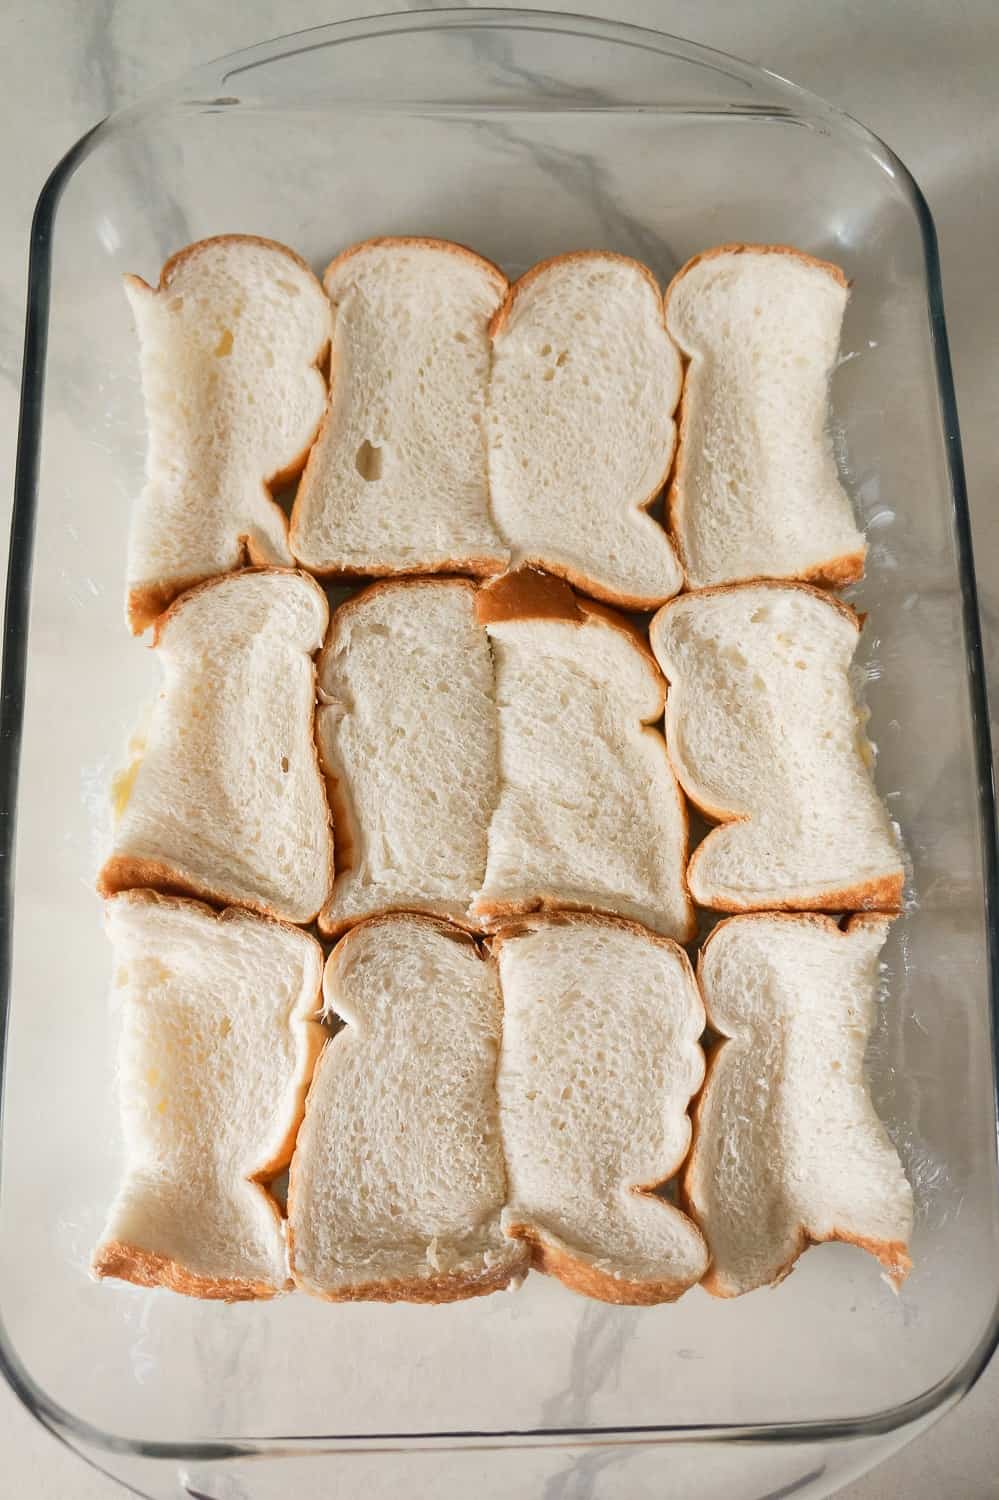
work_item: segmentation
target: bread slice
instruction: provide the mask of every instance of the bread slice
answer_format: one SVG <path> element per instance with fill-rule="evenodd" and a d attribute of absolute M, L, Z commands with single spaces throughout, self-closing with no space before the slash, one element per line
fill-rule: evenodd
<path fill-rule="evenodd" d="M 685 1160 L 690 1140 L 689 1101 L 704 1079 L 704 1059 L 698 1040 L 704 1026 L 704 1008 L 686 955 L 678 946 L 631 923 L 578 915 L 529 920 L 494 938 L 504 1000 L 503 1040 L 498 1078 L 501 1123 L 510 1195 L 502 1220 L 507 1233 L 531 1245 L 534 1264 L 578 1292 L 612 1303 L 647 1304 L 673 1300 L 702 1277 L 709 1263 L 703 1239 L 691 1220 L 658 1193 Z"/>
<path fill-rule="evenodd" d="M 327 297 L 307 264 L 285 246 L 251 236 L 227 235 L 195 243 L 166 261 L 155 289 L 133 275 L 124 280 L 138 331 L 148 431 L 145 485 L 133 515 L 129 542 L 127 615 L 133 632 L 140 633 L 178 594 L 202 580 L 237 569 L 244 563 L 291 565 L 285 518 L 270 491 L 295 476 L 303 465 L 326 405 L 325 381 L 317 368 L 328 348 L 331 317 Z"/>
<path fill-rule="evenodd" d="M 164 672 L 164 685 L 151 720 L 144 754 L 118 797 L 120 812 L 111 854 L 97 883 L 102 894 L 139 886 L 195 895 L 299 922 L 309 922 L 324 904 L 332 878 L 332 845 L 327 804 L 314 746 L 315 671 L 312 656 L 322 643 L 329 612 L 323 591 L 307 576 L 286 570 L 252 570 L 211 581 L 181 596 L 157 622 L 154 639 Z"/>
<path fill-rule="evenodd" d="M 708 1241 L 713 1261 L 704 1284 L 715 1296 L 730 1297 L 781 1280 L 808 1246 L 830 1240 L 849 1241 L 876 1256 L 897 1286 L 911 1269 L 908 1248 L 913 1212 L 912 1194 L 895 1149 L 875 1112 L 865 1080 L 864 1057 L 875 1015 L 879 955 L 890 925 L 889 918 L 855 914 L 842 929 L 829 917 L 772 914 L 728 919 L 715 928 L 702 951 L 698 972 L 711 1026 L 724 1037 L 711 1060 L 696 1114 L 694 1144 L 683 1182 L 687 1200 Z"/>
<path fill-rule="evenodd" d="M 829 381 L 836 359 L 849 285 L 840 269 L 785 246 L 727 245 L 695 257 L 680 270 L 668 288 L 665 301 L 668 330 L 689 360 L 681 405 L 680 445 L 669 497 L 670 524 L 690 589 L 757 577 L 801 579 L 841 586 L 862 575 L 866 546 L 841 483 L 826 425 Z"/>
<path fill-rule="evenodd" d="M 499 719 L 500 788 L 490 827 L 485 876 L 472 913 L 489 926 L 514 914 L 543 908 L 576 907 L 630 917 L 663 934 L 686 941 L 694 935 L 693 915 L 683 876 L 687 845 L 687 814 L 659 732 L 647 726 L 662 715 L 665 686 L 643 636 L 627 620 L 604 607 L 576 597 L 565 584 L 527 569 L 492 582 L 479 591 L 476 608 L 493 646 Z"/>
<path fill-rule="evenodd" d="M 106 914 L 122 1007 L 119 1084 L 125 1151 L 124 1179 L 93 1261 L 94 1273 L 205 1298 L 235 1300 L 272 1296 L 289 1286 L 282 1218 L 266 1184 L 287 1165 L 303 1110 L 305 1093 L 324 1034 L 317 1020 L 323 959 L 319 944 L 298 929 L 235 910 L 217 913 L 198 903 L 133 890 L 108 900 Z"/>
<path fill-rule="evenodd" d="M 495 1291 L 526 1270 L 526 1249 L 504 1237 L 499 1224 L 506 1184 L 497 1113 L 495 1078 L 501 1026 L 501 1006 L 494 965 L 484 961 L 471 939 L 439 921 L 420 915 L 369 920 L 346 935 L 330 955 L 324 979 L 325 1004 L 348 1024 L 327 1045 L 316 1071 L 289 1178 L 289 1226 L 292 1272 L 299 1288 L 329 1300 L 452 1301 Z"/>
<path fill-rule="evenodd" d="M 457 578 L 376 583 L 335 610 L 320 664 L 317 736 L 334 808 L 337 878 L 319 921 L 324 933 L 336 933 L 365 916 L 394 909 L 421 909 L 463 921 L 485 874 L 487 830 L 496 798 L 498 770 L 498 730 L 489 642 L 476 618 L 474 585 Z"/>
<path fill-rule="evenodd" d="M 861 626 L 856 613 L 835 599 L 807 585 L 768 583 L 725 587 L 687 594 L 664 607 L 651 622 L 652 649 L 670 684 L 666 710 L 666 739 L 677 777 L 692 802 L 725 825 L 709 833 L 691 857 L 686 877 L 695 903 L 719 910 L 812 909 L 828 910 L 897 909 L 902 897 L 903 869 L 899 847 L 869 769 L 873 758 L 848 673 Z"/>
<path fill-rule="evenodd" d="M 296 556 L 309 570 L 326 575 L 371 575 L 458 570 L 478 574 L 498 572 L 509 556 L 490 517 L 483 423 L 490 354 L 486 325 L 507 291 L 507 280 L 495 266 L 463 247 L 435 239 L 385 238 L 358 244 L 335 259 L 325 272 L 325 286 L 335 309 L 330 411 L 301 483 L 292 516 L 291 545 Z"/>
<path fill-rule="evenodd" d="M 625 608 L 649 609 L 678 592 L 683 577 L 667 533 L 645 510 L 664 485 L 673 455 L 675 432 L 672 416 L 680 391 L 682 366 L 665 330 L 661 293 L 649 270 L 630 258 L 605 252 L 576 252 L 539 263 L 514 285 L 492 322 L 493 364 L 489 395 L 489 471 L 494 518 L 516 561 L 537 565 L 568 580 L 587 593 Z"/>

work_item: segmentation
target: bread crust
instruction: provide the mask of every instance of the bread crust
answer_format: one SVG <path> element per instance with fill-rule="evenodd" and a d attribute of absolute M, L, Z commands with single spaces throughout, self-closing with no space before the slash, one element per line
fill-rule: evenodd
<path fill-rule="evenodd" d="M 684 1281 L 660 1281 L 638 1282 L 612 1276 L 574 1255 L 567 1247 L 547 1238 L 533 1225 L 526 1223 L 512 1223 L 505 1230 L 513 1238 L 520 1239 L 529 1247 L 531 1267 L 558 1280 L 569 1289 L 588 1298 L 616 1305 L 649 1306 L 675 1301 L 697 1283 Z"/>
<path fill-rule="evenodd" d="M 686 878 L 691 897 L 698 907 L 735 913 L 828 911 L 841 912 L 862 911 L 896 913 L 901 909 L 905 877 L 901 863 L 897 872 L 877 876 L 848 886 L 782 900 L 764 896 L 740 900 L 707 894 L 697 889 L 698 864 L 711 836 L 710 831 L 687 862 Z M 670 610 L 684 606 L 687 601 L 711 598 L 750 589 L 786 592 L 795 591 L 810 594 L 840 614 L 860 633 L 863 618 L 848 603 L 814 585 L 800 580 L 769 579 L 765 580 L 742 580 L 689 591 L 664 604 L 649 623 L 650 639 L 658 621 Z M 719 827 L 753 821 L 749 815 L 731 813 L 728 809 L 706 801 L 687 785 L 670 745 L 668 730 L 665 736 L 668 756 L 676 779 L 688 801 L 704 816 Z"/>
<path fill-rule="evenodd" d="M 667 528 L 689 587 L 689 562 L 683 547 L 680 524 L 683 503 L 684 461 L 688 437 L 688 404 L 691 355 L 674 337 L 684 359 L 684 378 L 677 411 L 677 437 L 672 472 L 666 495 Z M 688 260 L 672 278 L 663 296 L 664 315 L 668 329 L 670 299 L 679 282 L 698 264 L 724 255 L 763 254 L 783 255 L 800 261 L 827 274 L 843 288 L 849 288 L 850 283 L 840 267 L 787 245 L 774 244 L 730 243 L 699 253 Z M 780 577 L 838 589 L 857 581 L 863 576 L 866 559 L 866 543 L 860 550 L 827 559 L 797 573 Z M 762 581 L 758 578 L 738 581 Z"/>
<path fill-rule="evenodd" d="M 667 335 L 663 294 L 658 282 L 647 266 L 633 258 L 616 252 L 578 250 L 547 258 L 535 264 L 509 287 L 506 298 L 491 319 L 488 330 L 491 342 L 502 336 L 518 298 L 533 282 L 553 268 L 579 261 L 605 260 L 624 264 L 639 272 L 654 292 L 662 329 Z M 592 598 L 621 609 L 640 611 L 655 608 L 674 595 L 629 594 L 612 588 L 568 565 L 539 554 L 519 554 L 518 565 L 541 569 L 564 580 Z M 664 468 L 653 489 L 631 507 L 638 511 L 647 511 L 665 486 L 674 463 L 679 437 L 679 424 L 674 419 L 674 437 Z M 668 527 L 660 526 L 665 539 L 676 555 L 678 566 L 683 573 L 683 565 Z M 675 593 L 684 586 L 681 580 Z M 682 376 L 679 398 L 682 400 Z"/>
<path fill-rule="evenodd" d="M 241 571 L 246 557 L 255 566 L 268 566 L 274 562 L 256 544 L 251 534 L 238 536 L 240 552 L 234 565 L 225 574 L 140 582 L 129 585 L 126 601 L 126 614 L 132 634 L 141 635 L 172 602 L 180 594 L 215 576 L 227 576 L 229 572 Z M 152 286 L 139 276 L 128 273 L 123 279 L 128 285 L 155 297 L 167 290 L 181 267 L 207 249 L 234 244 L 251 244 L 284 255 L 301 271 L 313 279 L 325 297 L 325 290 L 306 261 L 288 246 L 261 236 L 241 234 L 221 234 L 192 243 L 169 257 L 162 267 L 157 285 Z M 290 544 L 288 517 L 273 498 L 273 492 L 289 483 L 303 471 L 325 418 L 322 413 L 309 439 L 289 462 L 269 476 L 262 476 L 261 483 L 280 520 L 289 556 L 294 557 Z M 328 383 L 321 373 L 330 349 L 330 339 L 328 335 L 310 365 L 320 374 L 328 391 Z"/>
<path fill-rule="evenodd" d="M 572 1290 L 590 1298 L 617 1305 L 648 1306 L 676 1300 L 696 1282 L 671 1280 L 637 1281 L 615 1276 L 593 1265 L 591 1261 L 573 1252 L 572 1247 L 524 1219 L 506 1224 L 503 1231 L 512 1238 L 522 1240 L 530 1249 L 531 1267 L 557 1279 Z M 703 1027 L 703 995 L 688 955 L 676 940 L 655 932 L 631 919 L 598 913 L 590 914 L 565 909 L 503 925 L 488 941 L 489 951 L 498 958 L 504 942 L 551 926 L 602 926 L 632 933 L 668 951 L 680 961 L 686 979 L 701 1008 L 701 1031 Z M 690 1133 L 672 1166 L 653 1182 L 632 1186 L 630 1190 L 640 1196 L 659 1199 L 660 1191 L 673 1179 L 690 1153 Z M 704 1236 L 694 1217 L 681 1208 L 703 1242 Z M 666 1209 L 674 1206 L 664 1202 Z"/>
<path fill-rule="evenodd" d="M 389 236 L 374 236 L 348 247 L 330 261 L 323 274 L 323 285 L 329 296 L 328 281 L 333 279 L 335 273 L 345 262 L 368 249 L 377 248 L 399 248 L 416 247 L 435 250 L 454 255 L 472 262 L 476 267 L 486 273 L 495 284 L 497 291 L 505 293 L 509 290 L 509 282 L 504 272 L 493 262 L 464 244 L 430 236 Z"/>
<path fill-rule="evenodd" d="M 371 1301 L 390 1303 L 445 1304 L 487 1295 L 505 1288 L 513 1281 L 524 1276 L 529 1268 L 530 1257 L 526 1250 L 522 1258 L 505 1261 L 477 1272 L 440 1273 L 424 1278 L 416 1277 L 369 1281 L 331 1290 L 314 1287 L 304 1278 L 294 1273 L 293 1237 L 289 1226 L 288 1236 L 293 1280 L 296 1288 L 319 1300 L 332 1303 Z"/>
<path fill-rule="evenodd" d="M 718 1034 L 719 1039 L 709 1051 L 704 1081 L 690 1111 L 693 1129 L 692 1145 L 679 1184 L 679 1197 L 684 1209 L 703 1232 L 702 1220 L 691 1188 L 698 1159 L 702 1111 L 712 1085 L 716 1066 L 730 1038 L 720 1027 L 711 1010 L 710 1001 L 701 977 L 705 957 L 717 933 L 731 923 L 741 923 L 745 917 L 734 915 L 719 922 L 705 940 L 698 957 L 697 976 L 709 1026 Z M 907 1246 L 899 1241 L 877 1240 L 834 1228 L 826 1235 L 815 1235 L 803 1225 L 798 1225 L 795 1248 L 770 1279 L 759 1286 L 776 1286 L 790 1274 L 801 1254 L 815 1245 L 836 1241 L 853 1244 L 874 1256 L 884 1267 L 895 1290 L 901 1286 L 912 1265 Z M 808 924 L 846 938 L 856 929 L 891 924 L 897 913 L 853 913 L 842 926 L 834 917 L 807 912 L 775 911 L 762 914 L 777 924 Z M 712 1263 L 701 1283 L 705 1290 L 714 1297 L 728 1299 L 756 1290 L 757 1286 L 742 1288 L 724 1279 Z"/>
<path fill-rule="evenodd" d="M 101 1246 L 90 1263 L 93 1274 L 100 1279 L 112 1278 L 149 1288 L 161 1287 L 179 1294 L 200 1299 L 232 1302 L 270 1299 L 288 1289 L 286 1285 L 276 1286 L 269 1283 L 237 1278 L 213 1278 L 194 1273 L 171 1258 L 126 1242 L 112 1241 Z"/>
<path fill-rule="evenodd" d="M 649 643 L 647 634 L 624 616 L 604 603 L 577 595 L 561 575 L 550 573 L 532 565 L 522 565 L 479 587 L 475 597 L 476 616 L 481 625 L 535 619 L 552 619 L 581 626 L 594 619 L 618 631 L 636 648 L 653 675 L 662 700 L 657 712 L 642 722 L 652 723 L 664 710 L 667 685 Z"/>

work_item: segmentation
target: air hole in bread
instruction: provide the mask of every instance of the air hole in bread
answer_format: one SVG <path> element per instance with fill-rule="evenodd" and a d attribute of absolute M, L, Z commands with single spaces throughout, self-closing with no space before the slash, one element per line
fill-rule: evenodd
<path fill-rule="evenodd" d="M 184 300 L 182 296 L 177 296 L 170 301 L 168 305 L 168 310 L 172 313 L 176 313 L 181 311 L 184 304 Z"/>
<path fill-rule="evenodd" d="M 357 471 L 365 481 L 372 482 L 380 480 L 382 476 L 382 452 L 381 448 L 372 444 L 369 440 L 365 439 L 357 450 L 355 461 Z"/>
<path fill-rule="evenodd" d="M 233 337 L 231 329 L 224 329 L 221 334 L 218 343 L 213 351 L 216 357 L 223 358 L 227 357 L 231 354 L 233 346 Z"/>
<path fill-rule="evenodd" d="M 462 344 L 467 344 L 468 340 L 467 336 L 462 330 L 457 330 L 454 335 L 455 341 L 456 341 Z"/>
<path fill-rule="evenodd" d="M 289 760 L 287 756 L 283 756 L 281 760 L 281 769 L 283 773 L 287 774 L 289 770 Z"/>
<path fill-rule="evenodd" d="M 568 351 L 563 350 L 558 356 L 556 360 L 556 366 L 560 367 L 564 366 L 568 358 Z"/>
<path fill-rule="evenodd" d="M 547 357 L 552 351 L 552 347 L 550 343 L 546 343 L 539 351 L 541 357 Z"/>
<path fill-rule="evenodd" d="M 276 283 L 286 294 L 292 297 L 297 297 L 299 294 L 299 289 L 294 283 L 281 279 Z"/>
<path fill-rule="evenodd" d="M 545 371 L 544 378 L 545 381 L 553 381 L 555 374 L 554 368 L 550 368 Z"/>

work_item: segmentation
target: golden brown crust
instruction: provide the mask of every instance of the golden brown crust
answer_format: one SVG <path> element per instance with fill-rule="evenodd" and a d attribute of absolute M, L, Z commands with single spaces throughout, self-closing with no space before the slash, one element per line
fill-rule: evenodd
<path fill-rule="evenodd" d="M 656 712 L 643 721 L 647 723 L 659 718 L 665 702 L 665 682 L 645 632 L 624 616 L 604 603 L 577 595 L 563 578 L 530 566 L 522 566 L 478 587 L 475 600 L 476 616 L 481 625 L 533 619 L 558 620 L 577 625 L 598 621 L 618 631 L 634 646 L 653 673 L 662 695 L 662 702 Z"/>
<path fill-rule="evenodd" d="M 683 503 L 684 463 L 688 433 L 690 372 L 691 354 L 670 330 L 670 335 L 684 354 L 685 370 L 677 417 L 677 440 L 673 470 L 666 497 L 668 531 L 685 574 L 689 574 L 689 563 L 682 544 L 681 521 Z M 699 263 L 728 254 L 769 254 L 789 256 L 828 274 L 840 285 L 847 289 L 849 282 L 839 267 L 789 246 L 733 243 L 720 246 L 696 255 L 686 262 L 670 281 L 663 298 L 664 312 L 668 329 L 670 298 L 681 279 Z M 866 545 L 861 550 L 816 564 L 789 578 L 832 588 L 845 587 L 863 577 L 866 555 Z"/>
<path fill-rule="evenodd" d="M 127 1243 L 112 1241 L 100 1246 L 91 1263 L 94 1274 L 101 1279 L 113 1278 L 150 1288 L 162 1287 L 180 1294 L 201 1299 L 231 1302 L 270 1299 L 288 1288 L 239 1278 L 214 1278 L 195 1273 L 169 1257 Z"/>
<path fill-rule="evenodd" d="M 731 1285 L 711 1266 L 700 1284 L 711 1296 L 721 1299 L 731 1299 L 761 1288 L 777 1286 L 791 1274 L 799 1257 L 809 1249 L 824 1243 L 840 1242 L 853 1245 L 869 1253 L 882 1264 L 894 1289 L 898 1290 L 911 1270 L 912 1262 L 906 1245 L 899 1241 L 884 1241 L 855 1235 L 835 1228 L 827 1234 L 815 1236 L 800 1225 L 797 1231 L 795 1248 L 768 1281 L 744 1287 Z"/>
<path fill-rule="evenodd" d="M 638 260 L 617 252 L 602 250 L 577 250 L 556 255 L 542 260 L 534 265 L 511 285 L 504 301 L 494 314 L 489 325 L 489 338 L 494 339 L 501 334 L 519 296 L 537 280 L 551 270 L 579 261 L 610 261 L 624 264 L 639 272 L 651 287 L 664 320 L 662 291 L 651 270 Z"/>
<path fill-rule="evenodd" d="M 739 580 L 686 591 L 663 604 L 656 612 L 649 626 L 650 636 L 659 620 L 672 610 L 681 608 L 697 601 L 750 590 L 762 590 L 776 592 L 801 592 L 816 598 L 850 622 L 859 634 L 861 627 L 861 619 L 857 611 L 847 602 L 806 580 L 768 579 Z"/>
<path fill-rule="evenodd" d="M 514 1280 L 524 1275 L 529 1267 L 529 1256 L 525 1253 L 522 1261 L 514 1259 L 476 1272 L 441 1273 L 424 1278 L 418 1277 L 371 1281 L 334 1289 L 319 1289 L 295 1274 L 292 1250 L 292 1277 L 297 1288 L 320 1300 L 335 1303 L 366 1301 L 393 1303 L 445 1304 L 487 1295 L 505 1288 Z"/>
<path fill-rule="evenodd" d="M 463 927 L 454 923 L 445 917 L 421 911 L 392 911 L 367 916 L 352 926 L 337 942 L 326 960 L 327 969 L 331 966 L 333 960 L 346 947 L 360 940 L 362 933 L 386 925 L 392 925 L 405 920 L 435 931 L 459 944 L 468 944 L 480 959 L 485 958 L 473 934 Z"/>
<path fill-rule="evenodd" d="M 127 598 L 127 616 L 132 635 L 141 635 L 149 626 L 154 624 L 162 613 L 169 607 L 180 594 L 194 589 L 209 581 L 209 577 L 197 576 L 171 583 L 160 582 L 153 584 L 136 585 L 129 587 Z"/>
<path fill-rule="evenodd" d="M 765 895 L 740 899 L 732 896 L 710 895 L 696 891 L 698 857 L 707 844 L 709 835 L 690 858 L 687 868 L 687 880 L 696 904 L 706 909 L 745 914 L 767 912 L 791 914 L 798 912 L 865 912 L 897 915 L 901 909 L 904 884 L 904 872 L 874 877 L 847 887 L 799 895 L 793 899 L 781 900 Z M 749 820 L 726 818 L 722 827 L 732 822 Z"/>
<path fill-rule="evenodd" d="M 665 949 L 679 959 L 688 979 L 697 988 L 696 977 L 688 955 L 679 941 L 649 928 L 634 919 L 588 909 L 559 907 L 532 913 L 516 910 L 490 933 L 486 945 L 491 953 L 498 954 L 504 943 L 529 933 L 556 926 L 581 927 L 603 926 L 629 932 Z M 666 1179 L 654 1186 L 662 1186 Z"/>
<path fill-rule="evenodd" d="M 584 923 L 612 922 L 634 930 L 644 936 L 675 947 L 693 941 L 697 931 L 697 920 L 691 904 L 689 908 L 688 920 L 681 936 L 673 938 L 647 927 L 635 919 L 622 916 L 598 905 L 585 902 L 572 902 L 556 895 L 541 894 L 524 901 L 500 901 L 476 900 L 472 908 L 472 917 L 478 920 L 485 935 L 492 940 L 502 939 L 525 929 L 526 924 L 517 919 L 536 917 L 552 921 L 574 918 Z"/>
<path fill-rule="evenodd" d="M 192 599 L 230 582 L 237 574 L 233 572 L 226 572 L 200 581 L 182 593 L 158 616 L 152 642 L 154 649 L 161 644 L 163 633 L 171 622 Z M 296 578 L 307 584 L 322 601 L 325 614 L 325 623 L 328 627 L 329 609 L 325 593 L 315 579 L 307 572 L 296 567 L 268 564 L 243 567 L 238 570 L 238 577 L 257 575 L 269 575 Z"/>
<path fill-rule="evenodd" d="M 335 273 L 346 261 L 371 248 L 396 248 L 419 247 L 445 252 L 468 260 L 485 273 L 495 284 L 498 292 L 505 293 L 509 287 L 508 279 L 500 268 L 494 263 L 463 244 L 433 237 L 415 236 L 377 236 L 357 243 L 344 250 L 330 262 L 323 274 L 323 284 L 329 295 L 328 282 L 334 278 Z"/>
<path fill-rule="evenodd" d="M 157 288 L 149 290 L 162 291 L 169 287 L 180 267 L 187 261 L 196 257 L 205 250 L 235 244 L 251 244 L 282 254 L 320 285 L 319 280 L 306 261 L 292 249 L 282 243 L 265 237 L 250 234 L 229 233 L 208 237 L 192 243 L 171 255 L 162 267 Z"/>
<path fill-rule="evenodd" d="M 586 1297 L 615 1305 L 651 1306 L 676 1300 L 697 1282 L 665 1280 L 638 1282 L 616 1277 L 573 1255 L 570 1250 L 549 1240 L 532 1224 L 517 1223 L 506 1226 L 506 1232 L 510 1237 L 523 1240 L 531 1248 L 531 1267 L 557 1279 L 568 1288 Z M 664 1208 L 673 1207 L 664 1203 Z"/>

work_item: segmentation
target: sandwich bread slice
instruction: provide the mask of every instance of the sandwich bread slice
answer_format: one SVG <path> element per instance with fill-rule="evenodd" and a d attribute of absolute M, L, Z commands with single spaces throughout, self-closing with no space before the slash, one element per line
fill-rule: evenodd
<path fill-rule="evenodd" d="M 285 518 L 271 494 L 302 469 L 325 408 L 326 386 L 318 368 L 330 343 L 330 307 L 321 285 L 303 260 L 285 246 L 251 236 L 226 235 L 192 244 L 167 261 L 154 288 L 135 276 L 126 277 L 126 290 L 137 326 L 148 431 L 145 486 L 133 512 L 129 541 L 127 615 L 133 632 L 141 633 L 178 595 L 195 584 L 250 563 L 292 565 Z"/>
<path fill-rule="evenodd" d="M 352 246 L 329 265 L 323 281 L 335 311 L 329 412 L 299 488 L 291 523 L 291 548 L 304 567 L 323 575 L 367 575 L 451 571 L 485 574 L 501 571 L 508 556 L 490 514 L 484 423 L 490 355 L 487 326 L 508 287 L 498 268 L 464 247 L 434 239 L 384 238 Z"/>
<path fill-rule="evenodd" d="M 709 832 L 690 860 L 686 878 L 695 903 L 718 910 L 898 910 L 904 875 L 900 850 L 871 774 L 872 753 L 848 673 L 861 628 L 856 613 L 833 597 L 804 584 L 760 583 L 689 593 L 665 606 L 653 619 L 650 632 L 653 651 L 670 685 L 666 708 L 666 739 L 677 777 L 693 804 L 723 825 Z"/>
<path fill-rule="evenodd" d="M 141 760 L 128 772 L 111 854 L 99 876 L 101 894 L 143 886 L 239 906 L 300 923 L 312 921 L 326 899 L 332 876 L 332 845 L 326 796 L 314 745 L 315 670 L 312 657 L 322 643 L 328 617 L 326 597 L 314 581 L 297 572 L 272 569 L 244 571 L 209 582 L 180 597 L 157 622 L 154 640 L 164 672 L 164 684 L 154 710 Z"/>
<path fill-rule="evenodd" d="M 328 1300 L 452 1301 L 496 1291 L 527 1270 L 526 1248 L 504 1236 L 499 1223 L 506 1190 L 495 1081 L 501 1030 L 501 1004 L 494 965 L 483 959 L 471 939 L 440 921 L 419 915 L 375 918 L 349 931 L 330 955 L 324 981 L 325 1007 L 347 1024 L 327 1044 L 316 1070 L 290 1173 L 289 1220 L 292 1272 L 299 1288 Z"/>
<path fill-rule="evenodd" d="M 489 469 L 493 516 L 517 563 L 534 565 L 561 576 L 586 593 L 624 608 L 650 609 L 678 592 L 683 576 L 668 535 L 647 509 L 663 487 L 672 461 L 675 437 L 673 414 L 681 388 L 681 362 L 665 330 L 661 291 L 649 271 L 635 260 L 606 252 L 576 252 L 539 263 L 516 282 L 492 320 L 493 363 L 489 391 Z"/>
<path fill-rule="evenodd" d="M 721 1035 L 697 1108 L 693 1148 L 684 1179 L 685 1198 L 709 1245 L 712 1261 L 704 1286 L 716 1296 L 729 1297 L 781 1280 L 808 1246 L 831 1240 L 848 1241 L 876 1256 L 896 1286 L 907 1276 L 913 1211 L 912 1193 L 895 1149 L 872 1105 L 863 1064 L 876 1010 L 878 959 L 891 922 L 887 917 L 854 914 L 843 929 L 827 916 L 771 914 L 726 919 L 715 928 L 702 951 L 698 972 L 711 1027 Z"/>
<path fill-rule="evenodd" d="M 95 1274 L 211 1299 L 240 1300 L 273 1296 L 289 1286 L 282 1218 L 266 1184 L 287 1166 L 304 1105 L 305 1093 L 324 1034 L 318 1020 L 323 953 L 313 938 L 293 927 L 232 909 L 217 913 L 199 903 L 136 890 L 109 899 L 106 914 L 121 1002 L 119 1085 L 125 1156 L 124 1179 L 92 1262 Z"/>
<path fill-rule="evenodd" d="M 670 333 L 688 360 L 681 406 L 679 451 L 668 500 L 671 530 L 691 589 L 753 578 L 789 578 L 842 586 L 863 574 L 865 543 L 840 480 L 827 426 L 829 383 L 836 360 L 849 285 L 839 268 L 784 246 L 727 245 L 695 257 L 680 270 L 666 292 L 666 321 Z"/>
<path fill-rule="evenodd" d="M 583 908 L 631 918 L 665 935 L 687 942 L 694 934 L 694 918 L 683 875 L 687 846 L 687 815 L 659 730 L 649 726 L 662 715 L 665 685 L 643 635 L 620 614 L 577 596 L 560 581 L 527 569 L 506 575 L 479 590 L 476 606 L 492 647 L 499 726 L 499 792 L 490 824 L 485 876 L 471 910 L 482 923 L 492 927 L 518 913 L 555 908 Z"/>
<path fill-rule="evenodd" d="M 641 1305 L 673 1300 L 702 1277 L 709 1263 L 704 1242 L 693 1222 L 661 1194 L 687 1155 L 691 1128 L 686 1108 L 703 1080 L 704 1061 L 699 1042 L 705 1012 L 684 950 L 632 923 L 579 915 L 527 920 L 494 937 L 504 1002 L 503 1039 L 498 1080 L 501 1124 L 510 1194 L 502 1219 L 507 1233 L 531 1246 L 534 1265 L 581 1293 L 608 1302 Z"/>
<path fill-rule="evenodd" d="M 337 933 L 364 917 L 391 910 L 420 909 L 462 922 L 485 871 L 487 831 L 496 793 L 498 745 L 492 667 L 488 639 L 476 619 L 474 585 L 463 579 L 378 582 L 335 609 L 320 662 L 317 736 L 334 814 L 337 874 L 319 923 L 325 933 Z"/>

